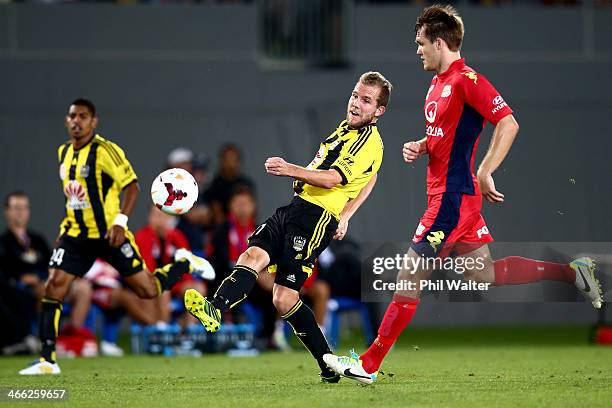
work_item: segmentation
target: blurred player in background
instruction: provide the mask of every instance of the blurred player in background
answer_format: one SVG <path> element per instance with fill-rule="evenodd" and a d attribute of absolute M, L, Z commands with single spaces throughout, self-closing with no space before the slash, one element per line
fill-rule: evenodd
<path fill-rule="evenodd" d="M 223 282 L 210 301 L 196 291 L 188 290 L 184 299 L 187 309 L 199 319 L 209 332 L 219 331 L 223 312 L 235 306 L 245 299 L 256 283 L 260 271 L 267 267 L 269 271 L 276 273 L 273 291 L 273 303 L 320 366 L 322 382 L 337 382 L 340 378 L 323 362 L 323 355 L 330 352 L 329 346 L 315 319 L 312 311 L 300 300 L 299 290 L 311 274 L 315 260 L 333 238 L 342 239 L 346 233 L 349 220 L 369 195 L 377 179 L 377 172 L 383 159 L 383 144 L 376 125 L 377 120 L 385 113 L 392 87 L 391 83 L 378 72 L 367 72 L 360 77 L 349 98 L 346 117 L 334 132 L 322 142 L 315 158 L 306 168 L 290 163 L 279 157 L 268 158 L 264 164 L 268 174 L 293 178 L 295 196 L 289 205 L 278 208 L 274 214 L 258 227 L 249 239 L 248 247 L 240 256 L 232 272 Z"/>
<path fill-rule="evenodd" d="M 187 238 L 179 229 L 175 228 L 177 217 L 168 214 L 158 210 L 155 205 L 151 205 L 148 220 L 148 224 L 136 232 L 135 239 L 145 264 L 149 270 L 155 270 L 160 267 L 171 262 L 177 250 L 183 248 L 189 250 L 190 248 Z M 173 287 L 154 300 L 157 318 L 158 322 L 170 323 L 172 316 L 171 303 L 172 297 L 183 299 L 185 291 L 189 288 L 194 288 L 206 294 L 206 285 L 191 274 L 186 272 Z M 197 323 L 189 313 L 185 313 L 185 318 L 180 323 Z"/>
<path fill-rule="evenodd" d="M 428 279 L 432 271 L 420 259 L 432 259 L 453 256 L 474 260 L 482 259 L 484 267 L 464 271 L 465 279 L 497 285 L 521 284 L 548 280 L 565 281 L 572 284 L 598 309 L 602 301 L 599 285 L 594 275 L 594 264 L 590 258 L 579 258 L 568 264 L 551 263 L 513 256 L 493 261 L 487 243 L 494 241 L 481 214 L 482 197 L 492 203 L 502 203 L 505 196 L 496 189 L 492 175 L 505 158 L 518 132 L 519 128 L 510 108 L 498 92 L 484 76 L 466 65 L 460 53 L 464 32 L 463 21 L 452 6 L 432 6 L 423 10 L 415 25 L 417 52 L 422 61 L 424 70 L 436 72 L 425 98 L 426 137 L 418 141 L 406 143 L 403 148 L 404 161 L 411 163 L 422 155 L 428 154 L 427 182 L 428 208 L 421 219 L 407 256 L 415 261 L 416 269 L 404 269 L 399 272 L 397 282 L 415 282 L 416 290 L 397 290 L 378 330 L 378 336 L 368 350 L 360 356 L 352 351 L 350 356 L 339 357 L 329 354 L 324 359 L 337 373 L 366 384 L 373 382 L 385 356 L 416 311 L 420 297 L 419 282 Z M 474 159 L 479 137 L 487 120 L 495 126 L 490 146 L 475 176 L 473 170 Z"/>
<path fill-rule="evenodd" d="M 242 155 L 238 146 L 232 143 L 227 143 L 220 149 L 218 159 L 219 161 L 218 170 L 205 193 L 206 198 L 210 201 L 213 214 L 213 220 L 216 225 L 222 224 L 227 216 L 229 209 L 228 205 L 232 194 L 235 189 L 240 186 L 245 186 L 255 192 L 255 186 L 252 180 L 242 172 Z"/>
<path fill-rule="evenodd" d="M 73 281 L 87 272 L 98 257 L 106 261 L 115 268 L 140 298 L 155 298 L 175 284 L 185 272 L 199 273 L 210 279 L 214 278 L 214 272 L 206 260 L 195 256 L 185 249 L 176 252 L 175 261 L 151 273 L 146 270 L 133 236 L 127 228 L 128 217 L 134 208 L 139 192 L 136 174 L 121 148 L 95 133 L 98 121 L 94 104 L 86 99 L 77 99 L 70 106 L 65 121 L 70 140 L 58 148 L 59 174 L 66 199 L 66 215 L 60 226 L 60 233 L 49 263 L 49 276 L 46 283 L 40 320 L 39 333 L 42 344 L 42 354 L 40 359 L 18 373 L 22 375 L 59 374 L 60 369 L 56 361 L 55 345 L 63 301 Z M 124 198 L 120 203 L 121 192 Z"/>

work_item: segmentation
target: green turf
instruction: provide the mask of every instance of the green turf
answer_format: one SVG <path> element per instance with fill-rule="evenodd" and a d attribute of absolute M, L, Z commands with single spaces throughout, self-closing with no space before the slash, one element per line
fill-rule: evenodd
<path fill-rule="evenodd" d="M 347 407 L 512 407 L 612 407 L 612 347 L 595 346 L 585 343 L 588 328 L 502 329 L 420 330 L 414 329 L 405 333 L 400 346 L 392 350 L 383 368 L 385 375 L 372 386 L 364 387 L 345 379 L 339 384 L 320 384 L 310 355 L 304 352 L 268 353 L 256 358 L 230 358 L 220 354 L 195 358 L 133 357 L 117 359 L 108 358 L 61 360 L 62 376 L 18 377 L 15 372 L 29 362 L 28 358 L 0 358 L 0 387 L 37 387 L 70 389 L 69 401 L 55 404 L 45 402 L 44 407 L 69 406 L 97 407 L 102 406 L 131 407 L 217 407 L 238 406 L 245 408 L 280 406 L 316 407 L 320 406 Z"/>

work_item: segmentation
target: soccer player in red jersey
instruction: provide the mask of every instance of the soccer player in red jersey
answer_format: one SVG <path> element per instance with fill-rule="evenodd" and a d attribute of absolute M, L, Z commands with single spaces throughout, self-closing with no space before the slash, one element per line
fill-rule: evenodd
<path fill-rule="evenodd" d="M 428 155 L 427 180 L 428 207 L 418 225 L 407 256 L 416 262 L 407 262 L 415 268 L 405 268 L 398 273 L 397 282 L 414 282 L 414 290 L 396 290 L 378 331 L 378 336 L 366 352 L 359 356 L 351 349 L 351 356 L 326 355 L 323 360 L 337 373 L 365 384 L 373 383 L 384 358 L 416 311 L 421 293 L 419 282 L 428 279 L 432 271 L 429 263 L 419 262 L 424 259 L 467 258 L 481 261 L 470 264 L 478 266 L 464 272 L 465 280 L 496 285 L 522 284 L 547 280 L 565 281 L 574 285 L 598 309 L 601 305 L 602 299 L 599 285 L 594 275 L 594 264 L 590 258 L 580 258 L 568 264 L 551 263 L 513 256 L 493 261 L 487 243 L 494 241 L 481 214 L 482 197 L 492 203 L 504 202 L 504 195 L 497 190 L 492 175 L 505 158 L 520 128 L 512 110 L 499 93 L 485 77 L 466 65 L 459 53 L 465 29 L 462 20 L 452 6 L 432 6 L 423 10 L 415 25 L 417 52 L 422 61 L 424 70 L 436 72 L 427 93 L 424 108 L 426 135 L 423 139 L 403 144 L 403 156 L 406 163 L 411 163 L 421 156 Z M 487 120 L 495 126 L 490 146 L 475 176 L 473 169 L 475 154 L 480 134 Z"/>

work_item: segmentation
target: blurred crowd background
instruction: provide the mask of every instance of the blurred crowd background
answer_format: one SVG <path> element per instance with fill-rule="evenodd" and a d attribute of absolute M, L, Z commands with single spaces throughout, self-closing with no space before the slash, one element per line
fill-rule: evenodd
<path fill-rule="evenodd" d="M 339 311 L 348 310 L 367 340 L 377 323 L 379 304 L 360 303 L 360 250 L 365 242 L 408 242 L 426 205 L 424 160 L 408 167 L 401 160 L 401 144 L 423 135 L 422 103 L 432 75 L 422 72 L 414 43 L 414 22 L 425 2 L 332 0 L 307 2 L 292 0 L 229 1 L 127 1 L 53 5 L 54 1 L 0 2 L 0 164 L 0 193 L 5 205 L 0 244 L 0 318 L 4 327 L 0 337 L 3 353 L 35 352 L 37 312 L 49 254 L 63 215 L 63 198 L 57 173 L 56 147 L 68 139 L 62 125 L 69 102 L 80 96 L 92 99 L 99 108 L 99 133 L 122 147 L 136 170 L 143 192 L 130 222 L 149 269 L 166 262 L 177 248 L 186 247 L 210 259 L 218 273 L 216 282 L 202 282 L 186 276 L 170 294 L 152 303 L 137 299 L 106 263 L 97 263 L 87 277 L 75 284 L 64 310 L 63 329 L 67 349 L 101 340 L 99 351 L 112 356 L 125 352 L 116 344 L 121 333 L 149 328 L 185 331 L 193 324 L 182 309 L 181 294 L 187 286 L 212 293 L 231 268 L 254 226 L 291 199 L 290 181 L 267 176 L 262 165 L 268 156 L 280 156 L 299 164 L 308 164 L 320 143 L 343 118 L 348 96 L 359 74 L 375 68 L 387 76 L 396 86 L 388 111 L 378 125 L 385 143 L 385 158 L 375 191 L 351 223 L 346 241 L 334 242 L 319 260 L 317 272 L 303 291 L 329 337 L 337 341 Z M 484 205 L 484 215 L 496 240 L 510 242 L 609 242 L 611 186 L 604 177 L 611 173 L 609 154 L 612 148 L 607 117 L 612 110 L 612 45 L 612 11 L 607 0 L 481 1 L 455 2 L 467 26 L 463 52 L 468 64 L 489 77 L 512 107 L 521 126 L 520 135 L 503 167 L 496 174 L 496 183 L 507 199 L 502 206 Z M 414 325 L 591 324 L 598 317 L 586 303 L 425 303 L 415 318 Z M 201 185 L 197 206 L 187 216 L 173 218 L 153 209 L 147 195 L 151 180 L 164 168 L 181 167 L 191 172 Z M 271 277 L 264 273 L 247 306 L 225 319 L 252 324 L 259 349 L 287 349 L 285 328 L 279 321 L 270 301 Z M 121 6 L 95 3 L 182 3 L 178 7 Z M 491 127 L 483 132 L 477 162 L 487 148 Z"/>

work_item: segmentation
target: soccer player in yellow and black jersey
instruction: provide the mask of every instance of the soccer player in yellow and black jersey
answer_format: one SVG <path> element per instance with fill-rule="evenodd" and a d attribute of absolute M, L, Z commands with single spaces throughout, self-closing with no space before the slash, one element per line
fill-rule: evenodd
<path fill-rule="evenodd" d="M 57 335 L 63 300 L 73 280 L 84 275 L 92 266 L 96 258 L 102 258 L 117 270 L 140 298 L 153 298 L 172 286 L 187 272 L 197 273 L 208 279 L 214 278 L 214 272 L 206 260 L 195 256 L 186 250 L 176 251 L 175 262 L 155 270 L 152 274 L 146 270 L 133 236 L 127 228 L 127 222 L 136 202 L 139 191 L 136 174 L 121 148 L 95 133 L 98 121 L 94 104 L 87 99 L 77 99 L 71 105 L 65 121 L 70 140 L 58 148 L 59 174 L 65 196 L 66 215 L 60 226 L 60 234 L 49 263 L 49 277 L 46 283 L 40 320 L 39 334 L 42 344 L 42 357 L 29 367 L 19 372 L 23 375 L 59 374 L 60 370 L 55 357 L 55 340 Z M 123 203 L 119 198 L 123 192 Z"/>
<path fill-rule="evenodd" d="M 367 72 L 360 77 L 351 94 L 348 104 L 346 118 L 331 135 L 322 142 L 314 160 L 306 168 L 287 162 L 279 157 L 268 158 L 265 163 L 266 170 L 270 175 L 293 177 L 295 196 L 288 205 L 278 208 L 274 214 L 258 227 L 249 239 L 249 247 L 239 258 L 233 271 L 223 282 L 210 301 L 191 288 L 185 295 L 185 307 L 211 332 L 219 331 L 222 312 L 240 303 L 252 289 L 260 272 L 265 268 L 276 273 L 273 291 L 273 303 L 282 316 L 292 327 L 295 333 L 317 361 L 321 369 L 321 377 L 324 382 L 338 382 L 339 376 L 329 369 L 323 361 L 323 355 L 329 352 L 330 348 L 311 311 L 300 299 L 299 290 L 312 271 L 315 260 L 332 239 L 342 239 L 346 233 L 349 220 L 368 196 L 374 186 L 383 156 L 383 144 L 376 125 L 377 120 L 385 113 L 392 87 L 391 83 L 378 72 Z"/>

